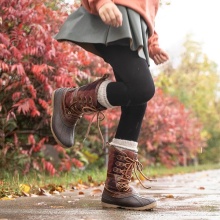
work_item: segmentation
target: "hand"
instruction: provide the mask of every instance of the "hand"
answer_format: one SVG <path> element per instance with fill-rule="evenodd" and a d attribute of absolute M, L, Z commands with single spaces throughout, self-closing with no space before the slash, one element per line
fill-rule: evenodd
<path fill-rule="evenodd" d="M 122 15 L 120 11 L 116 5 L 112 2 L 111 2 L 104 4 L 99 10 L 98 12 L 100 17 L 105 24 L 110 25 L 114 27 L 117 27 L 122 26 Z"/>
<path fill-rule="evenodd" d="M 165 62 L 169 59 L 169 57 L 167 53 L 161 49 L 160 50 L 157 54 L 156 53 L 153 57 L 154 63 L 157 65 L 161 64 Z"/>

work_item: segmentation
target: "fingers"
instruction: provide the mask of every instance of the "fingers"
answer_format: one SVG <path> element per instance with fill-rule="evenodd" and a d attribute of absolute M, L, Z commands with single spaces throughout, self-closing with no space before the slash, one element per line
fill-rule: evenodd
<path fill-rule="evenodd" d="M 167 60 L 160 54 L 158 54 L 154 56 L 154 61 L 157 65 L 165 62 Z"/>
<path fill-rule="evenodd" d="M 169 59 L 169 56 L 163 51 L 161 51 L 161 52 L 155 55 L 153 59 L 156 65 L 157 63 L 157 65 L 160 64 L 161 64 L 165 62 Z"/>
<path fill-rule="evenodd" d="M 163 59 L 163 60 L 167 61 L 169 58 L 169 56 L 166 52 L 162 51 L 161 50 L 161 54 L 160 54 Z"/>
<path fill-rule="evenodd" d="M 122 25 L 122 15 L 120 11 L 117 7 L 113 2 L 111 2 L 104 4 L 99 10 L 99 15 L 104 23 L 108 25 L 115 26 L 113 27 L 118 27 Z"/>

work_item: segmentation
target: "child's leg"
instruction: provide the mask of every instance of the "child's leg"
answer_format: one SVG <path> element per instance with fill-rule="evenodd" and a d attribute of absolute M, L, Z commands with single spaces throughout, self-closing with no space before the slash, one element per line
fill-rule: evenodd
<path fill-rule="evenodd" d="M 141 125 L 146 109 L 147 101 L 149 101 L 154 94 L 155 90 L 154 83 L 150 72 L 147 64 L 145 60 L 139 57 L 136 51 L 131 51 L 129 47 L 121 46 L 111 46 L 107 47 L 104 45 L 96 45 L 96 48 L 102 56 L 104 60 L 112 66 L 115 76 L 117 82 L 113 82 L 108 84 L 106 90 L 108 100 L 111 105 L 116 106 L 122 106 L 121 109 L 122 112 L 115 138 L 133 141 L 137 141 L 139 134 Z"/>
<path fill-rule="evenodd" d="M 122 106 L 121 109 L 121 115 L 117 130 L 114 138 L 126 140 L 133 141 L 137 142 L 141 127 L 142 122 L 146 109 L 147 104 L 142 104 L 144 105 L 134 106 L 127 106 L 129 107 Z"/>
<path fill-rule="evenodd" d="M 138 56 L 137 52 L 131 51 L 129 47 L 117 46 L 112 46 L 106 47 L 102 45 L 96 45 L 96 47 L 106 62 L 108 62 L 112 67 L 116 78 L 116 82 L 109 82 L 106 86 L 106 94 L 109 104 L 113 106 L 121 106 L 121 115 L 120 120 L 115 137 L 110 144 L 109 151 L 109 157 L 107 173 L 107 178 L 105 182 L 105 187 L 102 196 L 102 203 L 104 207 L 118 208 L 118 207 L 137 210 L 146 210 L 154 208 L 156 205 L 155 199 L 151 198 L 144 198 L 138 195 L 129 185 L 133 169 L 135 172 L 140 171 L 142 166 L 138 160 L 137 156 L 138 146 L 137 140 L 140 132 L 141 125 L 146 109 L 147 103 L 154 94 L 155 90 L 153 80 L 147 65 L 146 61 Z"/>
<path fill-rule="evenodd" d="M 129 47 L 123 46 L 111 46 L 107 47 L 103 45 L 95 45 L 106 62 L 110 63 L 113 68 L 117 82 L 112 82 L 106 79 L 109 77 L 105 74 L 101 79 L 78 88 L 60 88 L 55 91 L 52 99 L 53 101 L 53 113 L 51 121 L 51 129 L 54 136 L 59 144 L 65 147 L 71 147 L 74 143 L 74 133 L 76 124 L 83 114 L 93 113 L 97 113 L 113 106 L 122 106 L 122 115 L 116 137 L 119 137 L 128 140 L 136 141 L 139 134 L 140 127 L 144 113 L 146 103 L 154 94 L 154 84 L 146 62 L 146 61 L 138 56 L 137 52 L 131 51 Z M 124 129 L 125 127 L 130 129 Z"/>

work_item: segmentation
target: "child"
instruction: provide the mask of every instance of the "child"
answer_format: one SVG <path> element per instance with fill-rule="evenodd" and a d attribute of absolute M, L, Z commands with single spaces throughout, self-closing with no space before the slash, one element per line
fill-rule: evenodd
<path fill-rule="evenodd" d="M 107 177 L 104 190 L 102 196 L 102 201 L 103 207 L 132 209 L 135 210 L 147 210 L 152 209 L 157 206 L 155 199 L 141 197 L 129 184 L 133 170 L 141 172 L 142 166 L 137 158 L 138 146 L 138 138 L 142 122 L 146 109 L 148 101 L 153 97 L 155 90 L 154 83 L 149 68 L 149 56 L 157 64 L 161 64 L 168 60 L 168 55 L 158 46 L 158 37 L 154 29 L 154 21 L 159 5 L 159 0 L 82 0 L 82 6 L 68 17 L 55 38 L 59 41 L 70 41 L 101 57 L 112 66 L 116 82 L 109 81 L 108 74 L 91 83 L 78 88 L 60 88 L 55 91 L 53 95 L 53 114 L 51 122 L 51 126 L 52 132 L 57 142 L 64 147 L 71 147 L 74 143 L 74 131 L 77 121 L 85 114 L 93 112 L 98 114 L 102 111 L 115 106 L 121 106 L 121 115 L 116 133 L 109 147 L 109 155 Z"/>

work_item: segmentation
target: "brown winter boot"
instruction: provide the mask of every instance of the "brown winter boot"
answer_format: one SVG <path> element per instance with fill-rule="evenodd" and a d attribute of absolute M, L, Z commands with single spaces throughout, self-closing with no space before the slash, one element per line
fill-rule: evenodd
<path fill-rule="evenodd" d="M 110 75 L 106 74 L 103 77 L 91 83 L 81 87 L 75 88 L 60 88 L 54 91 L 52 99 L 53 114 L 51 120 L 51 129 L 54 137 L 58 143 L 62 146 L 66 148 L 72 147 L 74 144 L 74 131 L 78 120 L 85 114 L 96 113 L 98 114 L 102 111 L 106 109 L 106 108 L 100 105 L 97 100 L 97 95 L 98 89 L 101 83 L 105 81 Z"/>
<path fill-rule="evenodd" d="M 133 151 L 125 149 L 118 149 L 113 146 L 109 146 L 109 160 L 108 165 L 107 178 L 105 183 L 105 187 L 102 196 L 102 203 L 103 207 L 110 208 L 121 208 L 135 210 L 150 210 L 156 207 L 156 203 L 155 199 L 151 198 L 147 198 L 141 197 L 132 187 L 128 186 L 131 179 L 132 173 L 133 170 L 138 178 L 136 171 L 139 171 L 143 176 L 142 169 L 142 164 L 138 161 L 137 157 L 137 153 Z M 149 180 L 145 175 L 144 177 Z"/>

